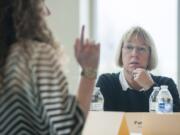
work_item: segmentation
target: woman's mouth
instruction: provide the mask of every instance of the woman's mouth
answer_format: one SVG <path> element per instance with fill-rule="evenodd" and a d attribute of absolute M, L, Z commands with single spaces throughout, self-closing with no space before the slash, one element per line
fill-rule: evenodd
<path fill-rule="evenodd" d="M 137 68 L 140 67 L 140 63 L 138 62 L 130 62 L 130 66 L 133 67 Z"/>

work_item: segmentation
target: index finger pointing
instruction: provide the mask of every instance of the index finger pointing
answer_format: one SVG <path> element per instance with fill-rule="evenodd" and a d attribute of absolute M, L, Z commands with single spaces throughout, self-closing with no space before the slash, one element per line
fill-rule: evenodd
<path fill-rule="evenodd" d="M 80 37 L 81 35 L 80 40 L 82 46 L 84 42 L 84 32 L 85 26 L 83 25 L 81 30 L 81 34 Z"/>

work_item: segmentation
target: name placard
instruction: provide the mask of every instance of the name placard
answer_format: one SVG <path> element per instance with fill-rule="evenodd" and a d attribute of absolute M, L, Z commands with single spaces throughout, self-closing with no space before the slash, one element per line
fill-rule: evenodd
<path fill-rule="evenodd" d="M 144 135 L 180 135 L 180 113 L 165 114 L 149 113 L 134 113 L 114 112 L 93 111 L 90 111 L 82 135 L 130 135 L 130 133 L 136 133 Z"/>

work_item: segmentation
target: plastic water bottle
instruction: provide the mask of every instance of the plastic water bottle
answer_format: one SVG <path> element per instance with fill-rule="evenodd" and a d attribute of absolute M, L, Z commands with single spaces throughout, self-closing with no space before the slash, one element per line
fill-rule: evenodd
<path fill-rule="evenodd" d="M 161 87 L 155 86 L 157 87 L 153 87 L 153 90 L 149 98 L 149 112 L 156 112 L 157 96 L 159 92 L 160 88 Z"/>
<path fill-rule="evenodd" d="M 158 109 L 156 109 L 157 113 L 169 113 L 173 112 L 173 99 L 171 94 L 168 89 L 168 86 L 166 85 L 161 85 L 161 90 L 160 90 L 158 95 L 157 96 L 157 104 L 156 108 Z"/>
<path fill-rule="evenodd" d="M 95 87 L 95 88 L 93 92 L 91 103 L 90 110 L 93 111 L 103 111 L 104 100 L 103 96 L 100 91 L 100 88 L 99 87 Z"/>

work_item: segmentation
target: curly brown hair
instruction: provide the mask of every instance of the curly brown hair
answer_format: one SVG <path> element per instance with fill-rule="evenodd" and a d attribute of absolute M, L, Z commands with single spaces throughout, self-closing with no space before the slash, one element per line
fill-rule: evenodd
<path fill-rule="evenodd" d="M 46 22 L 43 16 L 42 15 L 42 8 L 44 0 L 1 0 L 0 3 L 0 66 L 4 65 L 5 60 L 7 56 L 9 48 L 13 43 L 18 41 L 21 40 L 34 40 L 47 43 L 51 45 L 55 44 L 54 43 L 54 40 L 51 32 L 48 28 L 46 24 Z"/>

